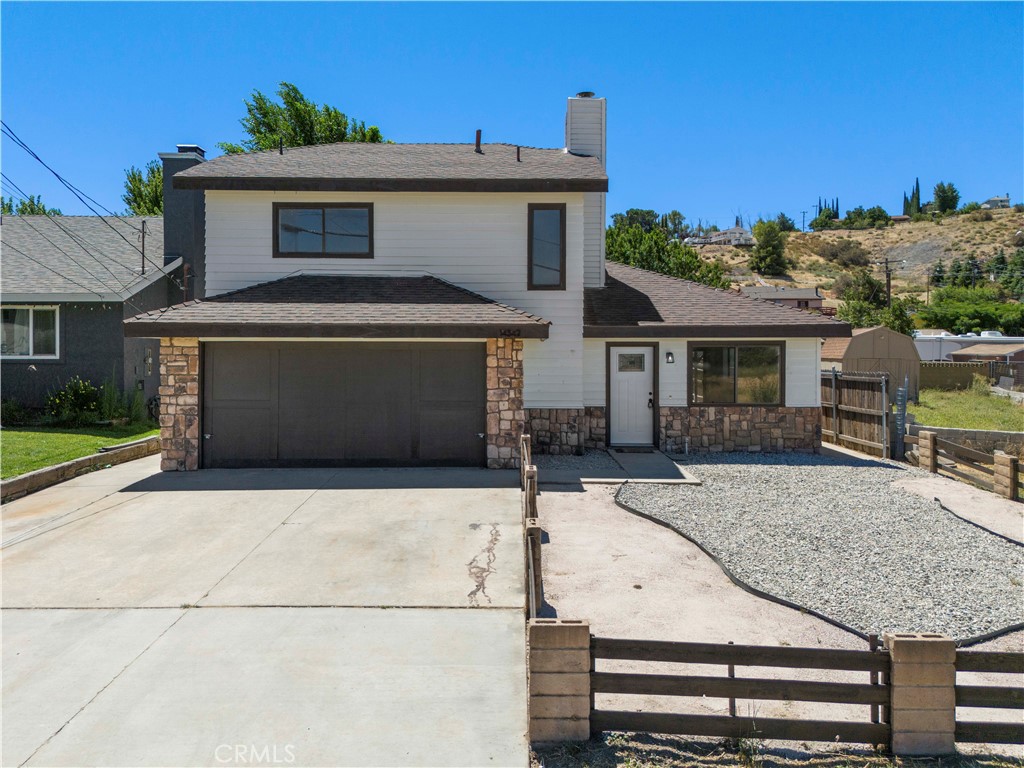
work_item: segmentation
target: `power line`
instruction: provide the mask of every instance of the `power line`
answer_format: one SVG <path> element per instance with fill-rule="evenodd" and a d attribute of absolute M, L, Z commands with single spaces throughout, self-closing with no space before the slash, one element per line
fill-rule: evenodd
<path fill-rule="evenodd" d="M 43 161 L 36 152 L 31 149 L 24 141 L 20 139 L 6 123 L 0 120 L 0 125 L 4 134 L 35 159 L 48 170 L 91 211 L 124 241 L 133 248 L 156 269 L 160 270 L 160 265 L 148 258 L 144 252 L 127 238 L 92 206 L 87 200 L 91 201 L 114 217 L 123 222 L 130 228 L 136 231 L 140 231 L 122 217 L 113 213 L 80 190 Z M 185 288 L 172 276 L 173 280 L 183 292 Z"/>
<path fill-rule="evenodd" d="M 89 256 L 98 263 L 110 274 L 113 279 L 121 284 L 121 290 L 125 289 L 129 284 L 121 280 L 93 253 L 86 246 L 87 241 L 74 233 L 55 218 L 44 209 L 44 215 L 52 222 Z M 76 261 L 65 251 L 43 233 L 32 225 L 28 217 L 21 217 L 22 221 L 50 243 L 74 263 L 100 282 L 105 282 L 88 272 L 83 265 Z M 0 177 L 12 188 L 17 191 L 19 197 L 23 200 L 27 197 L 23 190 L 8 177 L 0 171 Z"/>

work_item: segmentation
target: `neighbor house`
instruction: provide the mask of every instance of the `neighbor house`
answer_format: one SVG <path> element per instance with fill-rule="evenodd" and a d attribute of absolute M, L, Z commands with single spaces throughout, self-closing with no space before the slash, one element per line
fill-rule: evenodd
<path fill-rule="evenodd" d="M 740 291 L 745 295 L 750 297 L 800 309 L 821 310 L 823 303 L 823 298 L 816 288 L 791 288 L 771 286 L 743 286 Z"/>
<path fill-rule="evenodd" d="M 980 205 L 982 209 L 1006 209 L 1010 208 L 1010 197 L 1008 192 L 1005 196 L 995 196 L 988 199 Z"/>
<path fill-rule="evenodd" d="M 205 297 L 127 320 L 128 335 L 162 338 L 162 467 L 167 470 L 207 467 L 343 465 L 456 465 L 517 466 L 520 435 L 529 431 L 537 451 L 569 453 L 610 444 L 700 450 L 814 450 L 820 443 L 819 357 L 821 338 L 848 335 L 850 326 L 814 314 L 605 261 L 606 101 L 586 93 L 568 99 L 565 147 L 546 149 L 480 142 L 464 144 L 331 144 L 205 159 L 197 151 L 171 178 L 165 210 L 202 211 L 205 237 L 183 238 L 206 246 L 185 258 L 202 266 Z"/>
<path fill-rule="evenodd" d="M 1024 344 L 1014 343 L 986 342 L 988 343 L 977 343 L 962 347 L 950 353 L 950 358 L 955 362 L 986 361 L 1024 363 Z"/>
<path fill-rule="evenodd" d="M 743 247 L 756 245 L 756 240 L 749 230 L 741 226 L 735 226 L 726 230 L 710 233 L 702 236 L 685 238 L 684 244 L 693 245 L 705 245 L 703 244 Z"/>
<path fill-rule="evenodd" d="M 159 217 L 36 216 L 2 216 L 0 231 L 3 265 L 0 298 L 2 305 L 2 335 L 0 347 L 0 394 L 27 407 L 42 407 L 48 395 L 76 375 L 98 386 L 112 378 L 122 390 L 140 390 L 147 399 L 156 395 L 159 383 L 159 343 L 155 340 L 125 336 L 124 318 L 181 300 L 174 275 L 182 259 L 164 259 L 163 220 Z"/>

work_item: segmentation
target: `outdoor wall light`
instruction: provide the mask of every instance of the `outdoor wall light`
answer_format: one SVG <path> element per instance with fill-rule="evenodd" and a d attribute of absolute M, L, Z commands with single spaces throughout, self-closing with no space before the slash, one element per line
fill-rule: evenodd
<path fill-rule="evenodd" d="M 665 355 L 665 359 L 667 364 L 674 364 L 674 356 L 673 352 L 669 351 Z"/>

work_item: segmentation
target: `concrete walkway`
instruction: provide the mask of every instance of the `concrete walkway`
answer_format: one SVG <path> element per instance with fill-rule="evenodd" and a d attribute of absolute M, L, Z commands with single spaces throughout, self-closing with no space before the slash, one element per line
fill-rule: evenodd
<path fill-rule="evenodd" d="M 544 485 L 620 484 L 627 481 L 644 483 L 648 482 L 664 484 L 700 484 L 699 480 L 687 474 L 682 467 L 661 451 L 637 452 L 609 449 L 606 454 L 614 460 L 615 468 L 594 469 L 585 460 L 577 467 L 572 466 L 572 457 L 559 457 L 560 461 L 558 468 L 538 468 L 538 483 Z"/>
<path fill-rule="evenodd" d="M 522 530 L 517 474 L 470 470 L 325 470 L 225 471 L 159 474 L 155 459 L 146 459 L 71 480 L 3 507 L 3 765 L 177 765 L 272 764 L 318 765 L 527 765 Z"/>

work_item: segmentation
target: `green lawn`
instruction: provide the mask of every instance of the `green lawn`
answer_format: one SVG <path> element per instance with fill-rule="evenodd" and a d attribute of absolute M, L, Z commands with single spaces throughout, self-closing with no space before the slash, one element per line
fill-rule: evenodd
<path fill-rule="evenodd" d="M 989 430 L 1024 431 L 1024 406 L 1014 405 L 1009 398 L 986 395 L 973 390 L 949 391 L 926 389 L 920 392 L 919 404 L 908 403 L 908 412 L 913 414 L 918 424 L 942 427 Z"/>
<path fill-rule="evenodd" d="M 101 447 L 123 443 L 159 434 L 159 430 L 149 423 L 115 426 L 95 426 L 78 428 L 40 427 L 5 428 L 0 431 L 0 477 L 7 478 L 95 453 Z"/>

